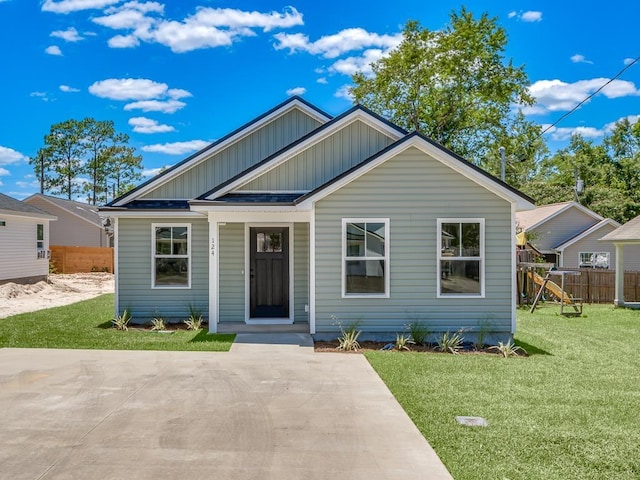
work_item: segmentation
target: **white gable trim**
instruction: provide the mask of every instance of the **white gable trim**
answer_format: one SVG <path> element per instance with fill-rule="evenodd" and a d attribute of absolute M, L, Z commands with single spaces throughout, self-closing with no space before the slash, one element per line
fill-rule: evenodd
<path fill-rule="evenodd" d="M 528 210 L 534 208 L 533 204 L 520 196 L 452 156 L 419 136 L 414 136 L 403 142 L 361 167 L 356 169 L 336 182 L 310 196 L 298 205 L 302 208 L 309 208 L 313 203 L 326 197 L 390 159 L 400 154 L 411 147 L 415 147 L 424 153 L 507 201 L 516 205 L 516 210 Z"/>
<path fill-rule="evenodd" d="M 586 207 L 583 206 L 576 202 L 571 202 L 562 208 L 557 210 L 553 213 L 531 226 L 525 229 L 525 231 L 530 231 L 535 229 L 552 219 L 556 217 L 570 209 L 574 207 L 586 214 L 590 216 L 599 222 L 605 219 L 604 218 Z"/>
<path fill-rule="evenodd" d="M 324 124 L 331 119 L 297 99 L 294 99 L 261 119 L 250 124 L 225 140 L 210 148 L 208 147 L 189 161 L 144 186 L 121 197 L 119 201 L 113 204 L 115 206 L 121 206 L 158 188 L 172 180 L 176 177 L 200 164 L 212 156 L 244 138 L 269 123 L 296 108 L 306 114 Z"/>
<path fill-rule="evenodd" d="M 601 228 L 606 225 L 610 225 L 616 228 L 620 227 L 620 224 L 612 219 L 607 218 L 594 225 L 590 227 L 578 235 L 559 245 L 555 247 L 554 251 L 555 250 L 562 253 L 565 249 L 586 237 L 587 236 L 597 231 Z"/>
<path fill-rule="evenodd" d="M 249 172 L 245 175 L 226 185 L 222 188 L 214 193 L 206 197 L 207 200 L 212 200 L 231 192 L 249 183 L 255 179 L 261 176 L 324 140 L 333 134 L 357 121 L 360 121 L 386 135 L 395 141 L 399 140 L 404 135 L 389 124 L 371 115 L 365 111 L 360 109 L 356 109 L 349 114 L 315 134 L 279 155 L 263 165 Z"/>
<path fill-rule="evenodd" d="M 0 215 L 8 217 L 21 217 L 25 218 L 42 220 L 55 221 L 59 218 L 53 215 L 43 213 L 43 214 L 28 212 L 21 212 L 13 210 L 8 210 L 0 209 Z"/>

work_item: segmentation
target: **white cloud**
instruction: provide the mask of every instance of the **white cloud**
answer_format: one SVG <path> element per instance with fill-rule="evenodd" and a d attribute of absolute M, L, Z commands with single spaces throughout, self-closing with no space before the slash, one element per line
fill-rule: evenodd
<path fill-rule="evenodd" d="M 588 80 L 582 80 L 572 83 L 567 83 L 557 79 L 551 80 L 541 80 L 536 82 L 529 87 L 529 91 L 536 100 L 537 113 L 545 113 L 549 111 L 567 111 L 571 109 L 607 82 L 610 79 L 604 78 L 595 78 Z M 600 91 L 598 95 L 603 95 L 609 99 L 630 96 L 636 96 L 640 95 L 640 90 L 638 90 L 633 82 L 621 80 L 614 80 Z"/>
<path fill-rule="evenodd" d="M 50 35 L 51 37 L 55 37 L 63 39 L 68 42 L 77 42 L 84 39 L 79 34 L 75 27 L 70 27 L 66 30 L 61 30 L 53 31 Z"/>
<path fill-rule="evenodd" d="M 618 122 L 625 120 L 625 119 L 629 121 L 632 125 L 636 123 L 640 120 L 640 115 L 627 115 L 627 116 L 619 118 L 619 119 L 613 122 L 611 122 L 605 125 L 604 130 L 608 132 L 612 131 Z"/>
<path fill-rule="evenodd" d="M 144 117 L 134 117 L 129 119 L 128 124 L 133 127 L 133 131 L 139 133 L 144 133 L 148 134 L 155 133 L 160 133 L 173 131 L 176 129 L 172 126 L 164 124 L 160 124 L 155 120 Z"/>
<path fill-rule="evenodd" d="M 307 92 L 306 88 L 302 87 L 295 87 L 287 90 L 286 93 L 289 96 L 303 95 Z"/>
<path fill-rule="evenodd" d="M 110 79 L 94 82 L 89 88 L 89 92 L 96 96 L 113 100 L 140 100 L 151 99 L 166 96 L 169 89 L 167 83 L 161 83 L 146 79 L 136 79 L 128 78 L 126 79 Z"/>
<path fill-rule="evenodd" d="M 4 185 L 2 181 L 0 181 L 0 187 L 2 187 Z M 3 1 L 4 1 L 5 0 L 3 0 Z M 1 2 L 0 1 L 0 3 L 1 3 Z"/>
<path fill-rule="evenodd" d="M 552 135 L 551 136 L 554 141 L 565 141 L 570 139 L 574 135 L 578 134 L 585 138 L 598 138 L 604 136 L 605 132 L 606 131 L 592 127 L 565 127 L 559 128 L 553 127 L 545 133 Z"/>
<path fill-rule="evenodd" d="M 60 48 L 59 47 L 55 45 L 51 45 L 45 49 L 45 52 L 50 55 L 61 56 L 63 55 Z"/>
<path fill-rule="evenodd" d="M 198 7 L 195 13 L 180 20 L 165 19 L 161 17 L 163 13 L 163 5 L 155 2 L 140 3 L 136 2 L 128 2 L 121 6 L 107 9 L 104 16 L 94 18 L 92 22 L 116 30 L 129 30 L 128 35 L 118 35 L 109 39 L 109 46 L 116 48 L 130 48 L 138 45 L 140 41 L 165 45 L 175 52 L 180 53 L 203 48 L 212 48 L 231 45 L 237 39 L 256 35 L 254 29 L 260 29 L 265 33 L 277 28 L 289 28 L 293 26 L 303 25 L 302 15 L 294 7 L 288 7 L 282 12 L 262 12 L 223 8 Z"/>
<path fill-rule="evenodd" d="M 40 187 L 40 182 L 36 180 L 29 182 L 21 181 L 17 181 L 15 182 L 18 187 L 23 188 L 31 188 L 31 189 Z"/>
<path fill-rule="evenodd" d="M 60 1 L 52 0 L 45 0 L 42 6 L 42 11 L 65 14 L 76 11 L 92 9 L 101 9 L 118 3 L 122 0 L 58 0 Z"/>
<path fill-rule="evenodd" d="M 46 92 L 35 91 L 30 93 L 30 96 L 33 97 L 39 98 L 43 101 L 48 102 L 49 100 L 47 92 Z"/>
<path fill-rule="evenodd" d="M 542 20 L 542 11 L 527 11 L 521 12 L 512 11 L 508 13 L 508 18 L 515 18 L 524 22 L 538 22 Z"/>
<path fill-rule="evenodd" d="M 10 173 L 7 169 L 0 167 L 0 176 L 9 176 L 10 174 Z"/>
<path fill-rule="evenodd" d="M 363 52 L 362 56 L 356 57 L 350 57 L 336 61 L 328 70 L 350 76 L 351 76 L 357 72 L 361 72 L 368 77 L 373 75 L 371 64 L 388 54 L 390 50 L 385 51 L 378 49 L 368 49 Z"/>
<path fill-rule="evenodd" d="M 317 79 L 316 82 L 320 84 L 327 84 L 328 82 L 326 78 L 325 77 L 321 77 Z"/>
<path fill-rule="evenodd" d="M 144 152 L 154 152 L 172 155 L 180 155 L 199 150 L 209 145 L 209 142 L 201 140 L 193 140 L 191 141 L 149 145 L 141 147 Z"/>
<path fill-rule="evenodd" d="M 583 55 L 579 54 L 576 54 L 570 57 L 570 58 L 573 63 L 583 63 L 592 64 L 595 62 L 586 59 Z"/>
<path fill-rule="evenodd" d="M 138 109 L 144 112 L 159 112 L 171 114 L 183 108 L 186 104 L 183 102 L 176 100 L 144 100 L 125 104 L 124 110 L 128 111 Z"/>
<path fill-rule="evenodd" d="M 65 85 L 60 85 L 59 88 L 62 92 L 69 93 L 75 93 L 80 91 L 79 89 Z"/>
<path fill-rule="evenodd" d="M 350 91 L 352 87 L 352 85 L 342 85 L 334 94 L 334 96 L 338 98 L 342 98 L 347 100 L 349 101 L 353 101 L 353 96 Z"/>
<path fill-rule="evenodd" d="M 623 61 L 624 65 L 628 66 L 635 62 L 637 60 L 634 58 L 625 58 Z"/>
<path fill-rule="evenodd" d="M 335 58 L 347 52 L 352 51 L 360 50 L 371 47 L 378 47 L 384 50 L 391 49 L 400 44 L 403 38 L 402 32 L 392 35 L 372 33 L 360 28 L 349 28 L 341 31 L 336 34 L 324 36 L 314 42 L 310 42 L 308 36 L 299 33 L 293 34 L 279 33 L 273 36 L 279 42 L 274 45 L 275 50 L 289 49 L 290 54 L 299 51 L 304 51 L 316 55 L 320 55 L 326 58 Z"/>
<path fill-rule="evenodd" d="M 164 166 L 166 167 L 161 167 L 148 169 L 144 169 L 141 173 L 142 177 L 152 177 L 157 175 L 163 171 L 163 169 L 169 168 L 169 166 Z"/>

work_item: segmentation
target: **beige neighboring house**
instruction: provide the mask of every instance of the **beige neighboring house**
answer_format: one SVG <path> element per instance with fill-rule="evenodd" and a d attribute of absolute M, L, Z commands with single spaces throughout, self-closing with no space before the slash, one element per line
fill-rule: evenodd
<path fill-rule="evenodd" d="M 21 201 L 0 193 L 0 284 L 9 282 L 24 283 L 34 283 L 47 277 L 49 270 L 49 240 L 50 222 L 56 220 L 56 216 L 47 213 Z"/>
<path fill-rule="evenodd" d="M 612 242 L 599 240 L 620 227 L 619 223 L 611 219 L 603 217 L 576 202 L 562 202 L 537 207 L 533 210 L 518 212 L 516 216 L 517 226 L 526 233 L 529 241 L 542 252 L 548 262 L 555 263 L 558 267 L 573 268 L 591 268 L 616 269 L 616 248 Z M 640 270 L 640 244 L 628 248 L 629 254 L 624 258 L 624 270 Z"/>
<path fill-rule="evenodd" d="M 58 221 L 51 225 L 50 244 L 55 246 L 112 247 L 111 241 L 98 214 L 98 207 L 75 201 L 58 198 L 38 193 L 26 198 L 24 202 L 57 217 Z"/>
<path fill-rule="evenodd" d="M 636 308 L 640 308 L 640 303 L 628 303 L 624 301 L 624 271 L 627 267 L 629 261 L 629 257 L 635 257 L 630 260 L 636 261 L 640 247 L 640 216 L 638 216 L 606 235 L 600 239 L 604 244 L 611 243 L 615 246 L 616 252 L 616 265 L 615 294 L 614 304 L 618 306 L 631 306 Z"/>

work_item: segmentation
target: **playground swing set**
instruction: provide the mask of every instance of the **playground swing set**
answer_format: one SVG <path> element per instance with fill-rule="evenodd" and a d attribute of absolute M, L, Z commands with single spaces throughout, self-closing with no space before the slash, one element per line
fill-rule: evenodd
<path fill-rule="evenodd" d="M 530 308 L 530 313 L 533 313 L 541 300 L 550 300 L 560 304 L 560 314 L 566 316 L 582 316 L 582 299 L 570 295 L 565 289 L 565 279 L 569 276 L 578 276 L 582 273 L 580 271 L 558 270 L 553 263 L 522 262 L 518 264 L 518 290 L 520 294 L 520 303 L 528 303 L 527 299 L 534 298 Z M 551 279 L 551 277 L 560 277 L 559 280 L 560 285 Z M 537 272 L 544 270 L 545 272 L 544 277 Z"/>

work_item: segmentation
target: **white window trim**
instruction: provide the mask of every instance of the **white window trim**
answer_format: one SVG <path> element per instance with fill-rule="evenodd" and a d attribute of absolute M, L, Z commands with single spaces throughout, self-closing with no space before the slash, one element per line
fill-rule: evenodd
<path fill-rule="evenodd" d="M 192 237 L 191 232 L 191 223 L 152 223 L 151 228 L 151 288 L 164 290 L 171 289 L 191 289 L 192 265 L 192 254 L 191 241 Z M 187 227 L 187 251 L 188 253 L 186 257 L 188 260 L 188 282 L 186 286 L 173 285 L 161 286 L 156 285 L 156 228 L 161 227 Z M 183 256 L 168 255 L 170 256 L 162 256 L 159 258 L 166 257 L 185 258 Z"/>
<path fill-rule="evenodd" d="M 595 265 L 588 266 L 584 267 L 580 264 L 582 264 L 581 258 L 583 254 L 589 254 L 595 257 L 599 254 L 607 254 L 607 267 L 602 269 L 607 270 L 611 269 L 611 252 L 605 251 L 580 251 L 578 254 L 578 268 L 589 268 L 596 269 Z"/>
<path fill-rule="evenodd" d="M 46 235 L 45 228 L 44 224 L 38 223 L 36 225 L 36 247 L 37 251 L 42 251 L 46 249 L 45 240 Z M 38 239 L 38 232 L 39 228 L 37 227 L 42 227 L 42 239 Z M 38 246 L 41 242 L 42 246 Z"/>
<path fill-rule="evenodd" d="M 341 268 L 342 298 L 390 298 L 390 218 L 342 218 L 341 243 Z M 381 294 L 350 294 L 346 293 L 346 263 L 347 259 L 346 252 L 346 231 L 348 223 L 384 223 L 385 227 L 385 257 L 358 257 L 359 260 L 384 260 L 385 282 L 385 292 Z"/>
<path fill-rule="evenodd" d="M 437 277 L 436 294 L 437 298 L 485 298 L 485 286 L 486 282 L 485 267 L 485 218 L 473 218 L 464 217 L 460 218 L 437 218 L 437 252 L 436 256 L 437 270 Z M 449 293 L 441 293 L 441 260 L 451 260 L 451 257 L 442 257 L 442 223 L 479 223 L 480 227 L 480 257 L 453 257 L 456 260 L 462 260 L 479 261 L 480 283 L 481 288 L 479 294 Z"/>

